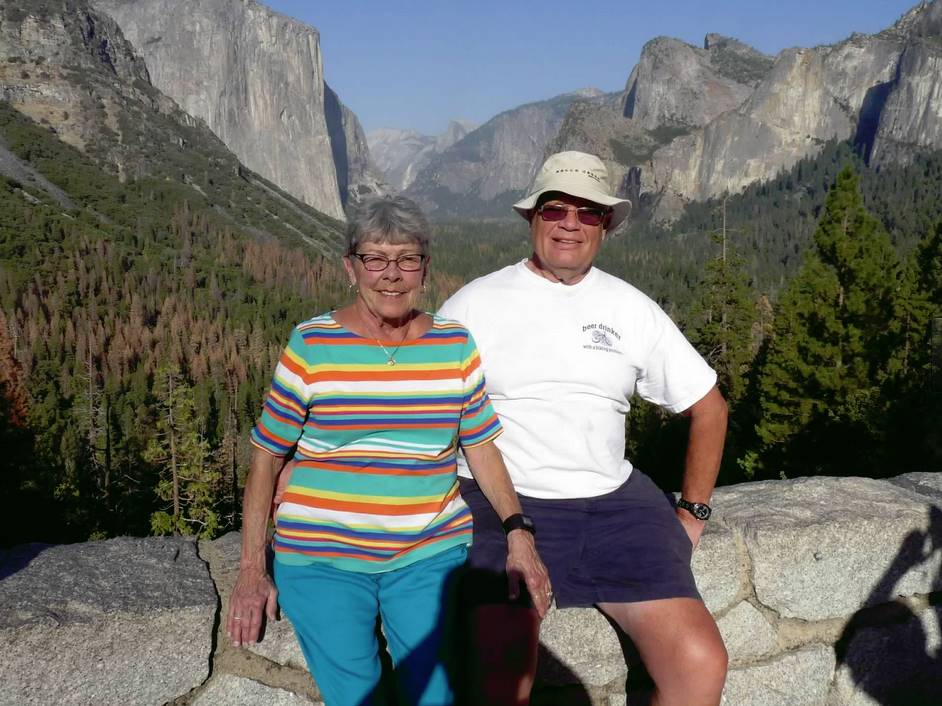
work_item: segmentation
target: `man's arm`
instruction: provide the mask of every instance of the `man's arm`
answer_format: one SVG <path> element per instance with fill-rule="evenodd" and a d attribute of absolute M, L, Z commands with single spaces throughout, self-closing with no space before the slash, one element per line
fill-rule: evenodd
<path fill-rule="evenodd" d="M 684 475 L 681 492 L 683 498 L 691 502 L 709 503 L 720 467 L 726 434 L 728 409 L 725 401 L 718 389 L 714 386 L 706 395 L 684 412 L 690 419 L 690 425 Z M 677 514 L 689 537 L 695 548 L 705 527 L 705 522 L 697 519 L 686 510 L 677 508 Z"/>

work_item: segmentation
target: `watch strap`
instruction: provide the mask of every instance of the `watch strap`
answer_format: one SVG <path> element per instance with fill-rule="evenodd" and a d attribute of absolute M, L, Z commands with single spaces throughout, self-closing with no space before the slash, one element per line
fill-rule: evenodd
<path fill-rule="evenodd" d="M 712 508 L 705 503 L 691 502 L 681 497 L 676 502 L 676 506 L 687 511 L 696 518 L 702 521 L 708 520 L 711 516 L 712 512 Z"/>
<path fill-rule="evenodd" d="M 516 513 L 507 517 L 502 524 L 505 534 L 508 534 L 512 531 L 519 529 L 525 530 L 535 535 L 535 527 L 530 517 L 521 513 Z"/>

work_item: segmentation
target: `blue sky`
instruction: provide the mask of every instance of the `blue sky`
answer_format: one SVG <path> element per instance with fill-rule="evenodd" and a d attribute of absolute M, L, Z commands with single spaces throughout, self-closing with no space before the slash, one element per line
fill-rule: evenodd
<path fill-rule="evenodd" d="M 447 0 L 355 0 L 328 2 L 305 0 L 259 0 L 278 11 L 302 20 L 320 30 L 326 80 L 359 118 L 367 131 L 382 127 L 411 128 L 430 135 L 443 131 L 452 117 L 482 123 L 503 110 L 591 85 L 608 92 L 622 89 L 645 41 L 661 35 L 673 36 L 700 47 L 708 31 L 733 36 L 771 55 L 787 47 L 834 43 L 855 32 L 872 33 L 888 27 L 917 0 L 667 0 L 641 3 L 634 0 L 588 0 L 532 2 L 521 0 L 451 2 Z"/>

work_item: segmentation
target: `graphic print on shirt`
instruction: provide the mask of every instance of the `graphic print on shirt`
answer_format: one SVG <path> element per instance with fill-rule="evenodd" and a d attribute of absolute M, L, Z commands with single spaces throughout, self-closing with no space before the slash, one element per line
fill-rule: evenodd
<path fill-rule="evenodd" d="M 603 323 L 590 323 L 582 326 L 582 330 L 584 342 L 583 348 L 589 350 L 603 351 L 620 355 L 624 355 L 619 346 L 621 339 L 620 333 L 612 327 Z"/>

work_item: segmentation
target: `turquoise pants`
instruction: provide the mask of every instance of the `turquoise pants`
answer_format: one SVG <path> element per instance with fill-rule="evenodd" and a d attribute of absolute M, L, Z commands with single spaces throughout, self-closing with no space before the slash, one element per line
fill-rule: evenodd
<path fill-rule="evenodd" d="M 274 562 L 274 575 L 282 610 L 292 622 L 309 668 L 328 706 L 380 706 L 385 703 L 380 685 L 381 666 L 375 619 L 380 616 L 395 671 L 397 688 L 404 703 L 413 706 L 448 706 L 455 701 L 448 676 L 457 641 L 454 631 L 458 577 L 467 557 L 467 549 L 462 545 L 402 568 L 380 573 L 361 573 L 337 569 L 323 564 L 296 566 Z"/>

